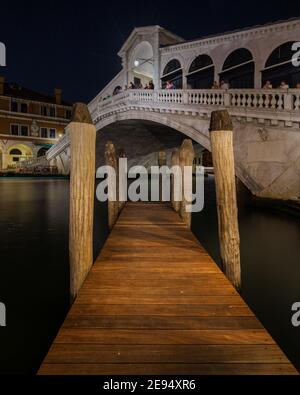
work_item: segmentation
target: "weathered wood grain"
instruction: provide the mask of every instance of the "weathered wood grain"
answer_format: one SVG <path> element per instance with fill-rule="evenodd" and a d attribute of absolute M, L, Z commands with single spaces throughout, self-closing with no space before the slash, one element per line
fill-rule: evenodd
<path fill-rule="evenodd" d="M 170 206 L 163 204 L 130 204 L 126 205 L 81 290 L 40 369 L 39 374 L 77 375 L 86 374 L 108 375 L 121 374 L 129 375 L 160 374 L 293 374 L 297 372 L 245 303 L 236 290 Z"/>

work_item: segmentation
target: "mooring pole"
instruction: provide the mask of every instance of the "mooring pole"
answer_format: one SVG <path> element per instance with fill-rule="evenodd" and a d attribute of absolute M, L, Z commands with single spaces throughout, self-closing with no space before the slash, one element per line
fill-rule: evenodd
<path fill-rule="evenodd" d="M 220 250 L 223 269 L 227 277 L 238 290 L 241 286 L 240 248 L 240 242 L 238 222 L 238 216 L 234 162 L 233 143 L 233 126 L 231 118 L 228 112 L 224 111 L 215 111 L 211 113 L 210 133 L 211 145 L 214 169 L 215 177 L 217 203 Z"/>
<path fill-rule="evenodd" d="M 88 109 L 86 105 L 82 103 L 76 103 L 73 108 L 73 113 L 71 123 L 66 127 L 70 137 L 71 158 L 70 163 L 70 213 L 69 236 L 70 276 L 70 292 L 71 302 L 73 302 L 77 295 L 93 263 L 93 226 L 94 204 L 95 182 L 95 152 L 96 130 L 94 126 Z"/>
<path fill-rule="evenodd" d="M 159 168 L 160 168 L 167 165 L 166 156 L 166 152 L 162 150 L 163 151 L 159 151 L 158 158 L 158 164 Z M 160 201 L 163 201 L 163 178 L 162 174 L 159 174 L 159 191 Z"/>
<path fill-rule="evenodd" d="M 177 194 L 175 188 L 177 188 L 179 186 L 174 183 L 179 181 L 177 180 L 175 180 L 175 176 L 173 174 L 171 180 L 172 181 L 171 196 L 171 200 L 173 209 L 177 212 L 179 212 L 180 208 L 180 201 L 176 201 L 175 199 Z M 179 148 L 178 150 L 177 148 L 173 150 L 171 158 L 171 163 L 172 167 L 179 167 L 180 163 L 179 162 Z"/>
<path fill-rule="evenodd" d="M 121 178 L 120 176 L 120 172 L 119 172 L 118 177 L 120 177 L 118 180 L 119 200 L 119 214 L 123 209 L 126 203 L 127 197 L 127 173 L 126 176 L 126 180 L 122 180 L 122 176 Z M 125 150 L 123 149 L 121 149 L 118 153 L 118 160 L 127 158 L 126 157 Z M 120 166 L 118 166 L 119 171 L 120 171 Z M 127 172 L 127 165 L 126 167 L 126 174 Z M 123 193 L 120 192 L 121 189 Z"/>
<path fill-rule="evenodd" d="M 111 173 L 108 177 L 108 188 L 109 192 L 108 205 L 108 224 L 110 229 L 112 229 L 116 222 L 119 214 L 119 200 L 118 175 L 119 177 L 118 170 L 118 164 L 116 152 L 115 147 L 112 141 L 107 141 L 105 148 L 105 158 L 106 166 L 110 166 L 116 172 L 114 177 Z"/>
<path fill-rule="evenodd" d="M 192 204 L 192 183 L 188 183 L 185 179 L 185 167 L 193 167 L 194 155 L 195 157 L 194 150 L 192 140 L 188 139 L 185 139 L 182 144 L 179 151 L 179 161 L 182 173 L 182 201 L 180 207 L 180 214 L 187 227 L 191 229 L 191 212 L 187 212 L 186 206 Z"/>

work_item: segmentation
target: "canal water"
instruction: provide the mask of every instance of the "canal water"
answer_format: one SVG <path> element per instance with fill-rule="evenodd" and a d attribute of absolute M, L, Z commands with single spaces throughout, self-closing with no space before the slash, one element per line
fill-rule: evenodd
<path fill-rule="evenodd" d="M 0 373 L 19 373 L 26 374 L 35 373 L 62 323 L 67 312 L 69 299 L 68 292 L 69 281 L 68 260 L 68 210 L 69 180 L 49 179 L 0 179 L 0 302 L 5 303 L 7 311 L 7 327 L 0 327 Z M 273 206 L 257 207 L 250 204 L 252 199 L 243 188 L 239 188 L 239 217 L 241 240 L 242 278 L 243 286 L 242 295 L 251 308 L 295 365 L 300 369 L 300 328 L 293 328 L 291 322 L 291 307 L 294 302 L 300 301 L 300 222 L 299 217 L 276 210 Z M 207 177 L 205 183 L 205 207 L 202 213 L 193 214 L 192 229 L 200 241 L 215 260 L 219 263 L 218 237 L 214 182 L 213 177 Z M 94 255 L 97 255 L 108 234 L 106 205 L 97 203 L 95 208 Z"/>

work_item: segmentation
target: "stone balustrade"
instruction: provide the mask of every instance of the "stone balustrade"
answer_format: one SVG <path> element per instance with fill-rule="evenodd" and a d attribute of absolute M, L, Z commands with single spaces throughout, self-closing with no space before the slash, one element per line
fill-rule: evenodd
<path fill-rule="evenodd" d="M 190 112 L 195 115 L 206 110 L 207 114 L 216 107 L 227 108 L 234 116 L 250 118 L 274 120 L 273 125 L 278 121 L 297 123 L 300 124 L 300 89 L 245 89 L 217 90 L 212 89 L 208 90 L 128 90 L 105 100 L 100 101 L 96 104 L 91 105 L 90 109 L 94 123 L 114 112 L 126 111 L 128 109 L 141 109 L 164 112 L 178 112 L 179 114 L 183 111 L 187 114 Z"/>
<path fill-rule="evenodd" d="M 244 118 L 248 122 L 255 120 L 260 124 L 267 123 L 274 126 L 278 125 L 300 127 L 300 89 L 234 89 L 228 90 L 211 89 L 207 90 L 127 90 L 119 94 L 92 104 L 89 107 L 94 123 L 98 123 L 102 119 L 114 114 L 131 110 L 152 111 L 166 113 L 191 115 L 194 116 L 199 114 L 208 117 L 211 111 L 217 108 L 227 108 L 233 117 L 238 121 Z M 69 135 L 65 135 L 47 152 L 46 157 L 48 161 L 54 158 L 66 149 L 69 145 Z"/>

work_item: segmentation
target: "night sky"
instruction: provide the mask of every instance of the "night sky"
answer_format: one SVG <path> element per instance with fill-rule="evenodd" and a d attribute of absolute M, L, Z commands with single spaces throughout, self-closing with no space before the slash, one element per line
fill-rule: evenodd
<path fill-rule="evenodd" d="M 89 102 L 121 68 L 121 63 L 117 53 L 134 27 L 149 25 L 161 25 L 188 40 L 216 33 L 220 33 L 244 27 L 300 16 L 300 1 L 296 0 L 266 1 L 262 0 L 234 1 L 217 0 L 213 1 L 189 0 L 161 0 L 100 1 L 52 1 L 48 3 L 43 1 L 1 1 L 0 40 L 7 46 L 7 67 L 0 67 L 0 74 L 5 76 L 7 80 L 44 93 L 52 94 L 55 87 L 62 87 L 64 100 Z"/>

